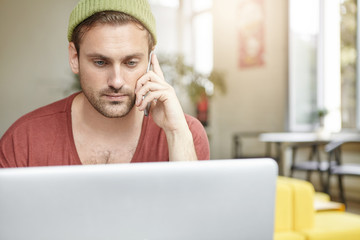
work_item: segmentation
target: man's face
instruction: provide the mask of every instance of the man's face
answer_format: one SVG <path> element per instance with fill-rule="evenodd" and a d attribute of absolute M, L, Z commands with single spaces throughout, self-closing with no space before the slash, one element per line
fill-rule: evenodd
<path fill-rule="evenodd" d="M 86 97 L 93 107 L 104 116 L 113 118 L 126 116 L 133 108 L 135 103 L 135 86 L 137 81 L 146 71 L 148 59 L 148 36 L 146 31 L 141 29 L 133 23 L 129 23 L 124 25 L 117 25 L 101 24 L 97 25 L 88 31 L 83 37 L 80 47 L 80 53 L 78 62 L 80 79 L 81 86 Z"/>

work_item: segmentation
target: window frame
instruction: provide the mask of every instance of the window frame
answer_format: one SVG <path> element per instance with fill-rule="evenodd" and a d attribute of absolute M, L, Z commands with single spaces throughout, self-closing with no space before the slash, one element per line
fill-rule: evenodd
<path fill-rule="evenodd" d="M 328 73 L 329 69 L 332 71 L 331 66 L 334 66 L 333 55 L 339 58 L 338 64 L 340 70 L 340 55 L 335 55 L 340 53 L 340 41 L 339 44 L 338 52 L 329 46 L 329 33 L 329 26 L 334 27 L 329 22 L 329 6 L 325 4 L 334 4 L 325 1 L 327 0 L 319 0 L 320 5 L 319 12 L 319 29 L 317 37 L 317 47 L 316 56 L 317 60 L 316 67 L 316 84 L 317 88 L 316 95 L 316 109 L 328 109 L 330 113 L 325 118 L 325 128 L 331 132 L 344 131 L 356 131 L 360 130 L 360 62 L 357 58 L 356 81 L 356 128 L 346 129 L 342 128 L 341 113 L 341 74 L 339 70 L 340 75 L 335 77 Z M 314 124 L 300 124 L 296 122 L 296 114 L 297 112 L 296 99 L 298 92 L 296 92 L 295 85 L 296 80 L 293 77 L 292 61 L 293 57 L 292 46 L 291 19 L 291 2 L 297 0 L 291 0 L 289 3 L 289 72 L 289 87 L 288 91 L 289 95 L 288 114 L 288 131 L 315 131 L 319 127 Z M 359 42 L 360 26 L 359 12 L 357 15 L 357 55 L 360 56 L 360 44 Z M 330 12 L 335 10 L 330 7 Z M 339 7 L 340 9 L 340 1 L 338 1 Z"/>

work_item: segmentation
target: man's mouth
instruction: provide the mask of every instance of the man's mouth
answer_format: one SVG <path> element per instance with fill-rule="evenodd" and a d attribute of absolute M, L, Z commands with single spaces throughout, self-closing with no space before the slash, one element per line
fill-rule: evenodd
<path fill-rule="evenodd" d="M 111 101 L 122 101 L 129 96 L 125 95 L 127 94 L 116 94 L 112 93 L 114 94 L 104 94 L 105 98 L 106 98 Z"/>

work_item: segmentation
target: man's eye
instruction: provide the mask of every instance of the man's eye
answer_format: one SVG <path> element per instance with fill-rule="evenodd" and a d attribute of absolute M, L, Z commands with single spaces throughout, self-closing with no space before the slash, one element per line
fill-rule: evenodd
<path fill-rule="evenodd" d="M 137 62 L 135 61 L 128 61 L 127 64 L 128 66 L 132 67 L 136 66 Z"/>
<path fill-rule="evenodd" d="M 104 66 L 106 64 L 105 61 L 100 60 L 98 61 L 94 61 L 95 65 L 100 66 Z"/>

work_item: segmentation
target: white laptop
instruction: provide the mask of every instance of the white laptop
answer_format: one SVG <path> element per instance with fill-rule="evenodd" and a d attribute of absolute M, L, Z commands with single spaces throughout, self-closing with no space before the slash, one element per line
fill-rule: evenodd
<path fill-rule="evenodd" d="M 241 160 L 216 160 L 192 162 L 160 163 L 145 163 L 79 166 L 45 167 L 10 169 L 0 169 L 0 240 L 150 240 L 237 240 L 244 239 L 269 240 L 273 238 L 275 196 L 277 164 L 272 159 L 243 159 Z"/>

